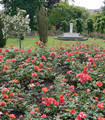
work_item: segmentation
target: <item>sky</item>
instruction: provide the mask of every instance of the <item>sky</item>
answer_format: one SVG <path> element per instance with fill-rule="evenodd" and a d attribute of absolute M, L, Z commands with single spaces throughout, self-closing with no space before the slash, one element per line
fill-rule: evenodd
<path fill-rule="evenodd" d="M 102 5 L 103 7 L 103 1 L 105 0 L 75 0 L 75 1 L 74 5 L 79 6 L 80 6 L 90 9 L 97 9 L 101 7 Z"/>

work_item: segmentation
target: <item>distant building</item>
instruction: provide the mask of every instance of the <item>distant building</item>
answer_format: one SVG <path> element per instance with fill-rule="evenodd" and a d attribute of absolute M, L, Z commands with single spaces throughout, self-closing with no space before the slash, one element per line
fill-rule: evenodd
<path fill-rule="evenodd" d="M 101 8 L 99 9 L 87 9 L 87 12 L 88 10 L 90 14 L 98 13 L 102 13 L 102 9 Z"/>

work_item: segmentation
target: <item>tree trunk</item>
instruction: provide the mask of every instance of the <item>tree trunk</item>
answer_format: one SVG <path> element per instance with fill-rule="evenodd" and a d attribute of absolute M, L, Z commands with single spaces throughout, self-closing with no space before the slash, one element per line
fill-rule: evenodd
<path fill-rule="evenodd" d="M 19 38 L 19 46 L 21 50 L 21 38 Z"/>

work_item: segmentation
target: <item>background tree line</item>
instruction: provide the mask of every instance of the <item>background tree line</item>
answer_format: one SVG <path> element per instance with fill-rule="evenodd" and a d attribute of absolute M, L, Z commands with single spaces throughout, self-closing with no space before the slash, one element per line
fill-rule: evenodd
<path fill-rule="evenodd" d="M 36 23 L 35 19 L 36 19 L 35 17 L 37 13 L 38 9 L 38 8 L 40 5 L 44 5 L 47 9 L 48 12 L 49 24 L 53 24 L 57 26 L 57 28 L 59 28 L 64 20 L 66 20 L 68 22 L 72 19 L 79 18 L 86 19 L 89 15 L 89 14 L 84 8 L 73 6 L 69 6 L 67 2 L 61 2 L 59 3 L 60 0 L 49 0 L 46 4 L 45 0 L 29 0 L 31 1 L 27 0 L 3 0 L 4 8 L 5 8 L 5 12 L 6 14 L 10 14 L 12 16 L 17 14 L 17 13 L 16 9 L 18 8 L 26 10 L 27 14 L 29 14 L 30 22 L 30 26 L 32 30 L 35 30 L 36 28 Z M 58 3 L 56 7 L 55 4 L 55 3 Z"/>
<path fill-rule="evenodd" d="M 42 5 L 44 5 L 48 14 L 48 23 L 56 26 L 56 29 L 59 29 L 63 31 L 64 32 L 68 32 L 69 30 L 69 23 L 72 22 L 74 23 L 74 32 L 80 32 L 80 33 L 84 32 L 88 32 L 88 34 L 92 32 L 96 32 L 105 33 L 105 1 L 104 4 L 102 13 L 98 13 L 90 15 L 88 11 L 84 8 L 76 6 L 72 6 L 70 5 L 66 2 L 60 2 L 60 0 L 50 0 L 47 2 L 45 2 L 45 0 L 10 0 L 3 0 L 4 7 L 5 9 L 5 13 L 10 15 L 12 16 L 17 14 L 17 13 L 16 9 L 18 8 L 26 10 L 27 14 L 29 14 L 30 22 L 30 26 L 32 31 L 37 30 L 38 25 L 37 24 L 36 18 L 38 11 L 39 7 Z"/>

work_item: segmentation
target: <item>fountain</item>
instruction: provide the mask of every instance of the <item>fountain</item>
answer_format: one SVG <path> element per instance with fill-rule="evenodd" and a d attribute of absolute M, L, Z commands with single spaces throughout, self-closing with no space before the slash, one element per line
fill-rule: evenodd
<path fill-rule="evenodd" d="M 70 41 L 76 41 L 80 40 L 81 41 L 85 41 L 89 39 L 82 37 L 84 36 L 79 36 L 79 33 L 73 33 L 73 23 L 70 23 L 70 32 L 68 33 L 64 33 L 64 36 L 61 36 L 55 39 L 61 40 Z"/>

